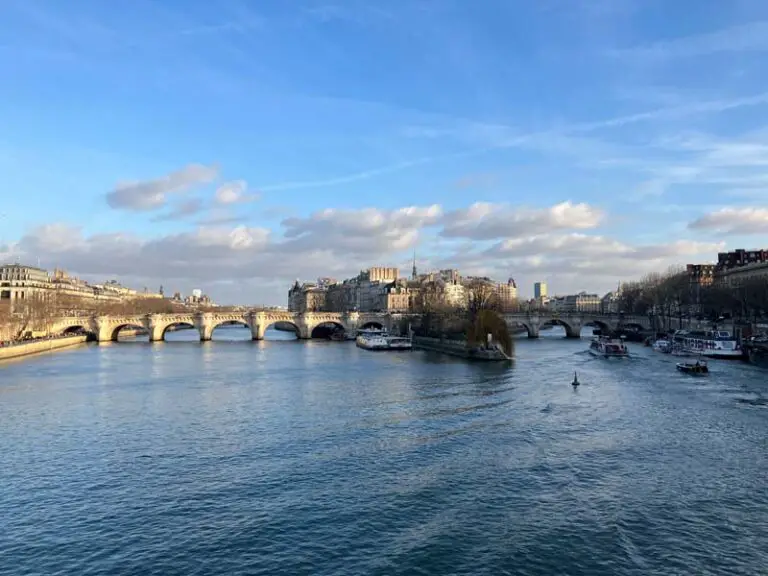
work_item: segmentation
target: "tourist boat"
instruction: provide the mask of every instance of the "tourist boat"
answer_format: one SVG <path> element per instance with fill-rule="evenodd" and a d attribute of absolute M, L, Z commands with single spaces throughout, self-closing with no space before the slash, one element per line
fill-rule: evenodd
<path fill-rule="evenodd" d="M 686 362 L 676 363 L 677 370 L 688 374 L 699 375 L 708 374 L 709 372 L 708 367 L 706 362 L 702 360 L 699 360 L 694 363 L 690 362 Z"/>
<path fill-rule="evenodd" d="M 744 352 L 729 331 L 721 330 L 693 331 L 685 330 L 677 330 L 673 337 L 673 347 L 679 350 L 686 355 L 694 354 L 717 359 L 738 359 L 743 358 Z"/>
<path fill-rule="evenodd" d="M 397 336 L 388 336 L 386 338 L 388 345 L 388 349 L 393 350 L 412 350 L 412 342 L 410 338 Z"/>
<path fill-rule="evenodd" d="M 410 338 L 398 336 L 390 336 L 386 330 L 366 330 L 358 332 L 356 339 L 356 345 L 361 348 L 368 350 L 412 350 L 412 342 Z"/>
<path fill-rule="evenodd" d="M 387 333 L 383 330 L 362 330 L 358 332 L 356 339 L 356 345 L 361 348 L 369 350 L 384 350 L 388 349 Z"/>
<path fill-rule="evenodd" d="M 665 339 L 659 339 L 654 342 L 652 348 L 655 351 L 668 354 L 672 351 L 672 344 L 669 340 Z"/>
<path fill-rule="evenodd" d="M 622 339 L 617 339 L 606 336 L 596 336 L 590 344 L 589 350 L 590 354 L 607 358 L 612 357 L 628 357 L 629 353 L 626 345 Z"/>

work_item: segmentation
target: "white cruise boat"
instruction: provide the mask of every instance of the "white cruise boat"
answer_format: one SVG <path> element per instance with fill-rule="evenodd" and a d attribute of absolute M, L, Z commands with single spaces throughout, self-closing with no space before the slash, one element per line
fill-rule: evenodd
<path fill-rule="evenodd" d="M 617 339 L 604 336 L 596 336 L 590 344 L 589 351 L 591 355 L 608 358 L 611 357 L 628 357 L 629 353 L 626 345 L 622 339 Z"/>
<path fill-rule="evenodd" d="M 390 350 L 412 350 L 412 343 L 411 339 L 407 337 L 392 336 L 387 337 L 388 346 Z"/>
<path fill-rule="evenodd" d="M 356 337 L 356 346 L 369 350 L 384 350 L 388 348 L 387 338 L 388 334 L 386 330 L 371 329 L 359 330 Z"/>
<path fill-rule="evenodd" d="M 410 337 L 390 336 L 386 330 L 364 330 L 358 332 L 356 339 L 356 345 L 361 348 L 368 350 L 408 350 L 412 349 L 412 343 Z"/>
<path fill-rule="evenodd" d="M 673 346 L 686 354 L 703 356 L 712 358 L 727 359 L 739 359 L 743 357 L 743 351 L 729 331 L 721 330 L 692 331 L 686 330 L 677 330 L 673 337 Z"/>

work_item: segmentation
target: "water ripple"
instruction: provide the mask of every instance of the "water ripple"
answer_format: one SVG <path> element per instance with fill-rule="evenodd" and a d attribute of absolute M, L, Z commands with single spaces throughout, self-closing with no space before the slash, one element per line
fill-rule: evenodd
<path fill-rule="evenodd" d="M 694 380 L 678 373 L 668 358 L 634 346 L 632 362 L 605 362 L 583 354 L 585 343 L 546 336 L 537 342 L 518 341 L 516 361 L 511 371 L 422 353 L 400 355 L 370 354 L 343 343 L 226 342 L 86 347 L 76 353 L 51 355 L 0 368 L 0 527 L 0 573 L 19 575 L 334 575 L 599 575 L 761 574 L 768 565 L 768 503 L 767 378 L 751 366 L 714 362 L 710 378 Z M 569 385 L 575 369 L 584 385 L 575 390 Z"/>

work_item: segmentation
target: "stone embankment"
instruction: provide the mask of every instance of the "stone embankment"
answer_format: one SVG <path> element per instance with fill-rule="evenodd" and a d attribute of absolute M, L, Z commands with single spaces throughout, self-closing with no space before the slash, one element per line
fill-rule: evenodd
<path fill-rule="evenodd" d="M 18 358 L 34 354 L 53 351 L 78 345 L 87 342 L 88 335 L 72 335 L 53 338 L 36 340 L 16 343 L 9 345 L 0 347 L 0 361 Z"/>
<path fill-rule="evenodd" d="M 472 360 L 491 361 L 508 361 L 513 359 L 501 351 L 495 348 L 488 349 L 484 348 L 474 348 L 468 347 L 467 342 L 462 340 L 452 340 L 418 336 L 412 337 L 412 344 L 415 349 L 419 349 L 437 352 Z"/>

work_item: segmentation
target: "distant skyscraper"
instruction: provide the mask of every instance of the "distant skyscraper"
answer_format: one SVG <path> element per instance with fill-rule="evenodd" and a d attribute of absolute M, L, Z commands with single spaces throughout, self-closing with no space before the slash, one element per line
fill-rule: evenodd
<path fill-rule="evenodd" d="M 534 285 L 534 295 L 535 299 L 539 299 L 547 296 L 547 284 L 544 282 L 536 282 Z"/>

